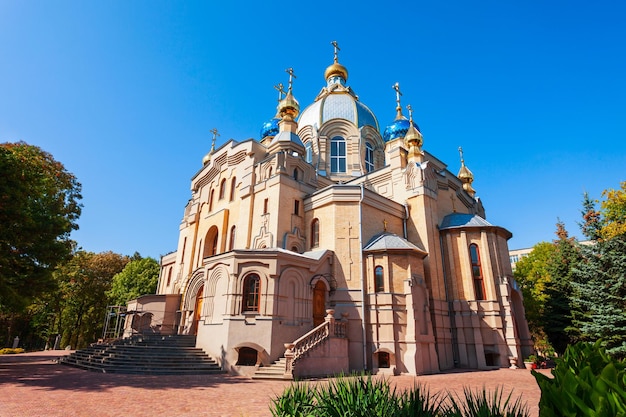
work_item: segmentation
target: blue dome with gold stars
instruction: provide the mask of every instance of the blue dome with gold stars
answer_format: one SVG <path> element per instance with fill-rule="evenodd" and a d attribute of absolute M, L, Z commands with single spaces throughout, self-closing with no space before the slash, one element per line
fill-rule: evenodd
<path fill-rule="evenodd" d="M 406 134 L 409 128 L 409 120 L 404 117 L 397 119 L 390 125 L 386 127 L 383 133 L 383 140 L 386 142 L 399 138 L 403 138 Z M 419 126 L 413 121 L 413 126 L 421 133 Z"/>
<path fill-rule="evenodd" d="M 271 136 L 275 136 L 278 134 L 279 130 L 279 122 L 281 119 L 277 117 L 274 117 L 268 121 L 263 124 L 261 129 L 260 132 L 260 139 L 264 139 L 266 137 Z"/>

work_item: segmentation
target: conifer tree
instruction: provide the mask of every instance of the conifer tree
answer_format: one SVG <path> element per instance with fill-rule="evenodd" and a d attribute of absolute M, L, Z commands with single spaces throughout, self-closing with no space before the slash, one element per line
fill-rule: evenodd
<path fill-rule="evenodd" d="M 626 182 L 621 182 L 622 191 L 608 190 L 603 192 L 603 196 L 608 197 L 602 203 L 600 212 L 595 212 L 595 204 L 590 204 L 587 195 L 583 203 L 583 223 L 581 227 L 585 236 L 595 240 L 594 244 L 581 248 L 583 259 L 574 270 L 572 285 L 574 289 L 571 298 L 573 328 L 577 329 L 580 340 L 591 341 L 603 340 L 608 352 L 617 357 L 626 358 L 626 233 L 624 212 L 626 214 Z"/>
<path fill-rule="evenodd" d="M 549 262 L 547 269 L 551 278 L 546 287 L 546 302 L 543 319 L 545 331 L 551 344 L 557 352 L 563 353 L 571 341 L 572 325 L 572 307 L 571 303 L 572 287 L 572 271 L 580 259 L 578 248 L 575 239 L 570 237 L 563 223 L 558 220 L 556 234 L 558 239 L 554 241 L 555 249 L 554 257 Z"/>

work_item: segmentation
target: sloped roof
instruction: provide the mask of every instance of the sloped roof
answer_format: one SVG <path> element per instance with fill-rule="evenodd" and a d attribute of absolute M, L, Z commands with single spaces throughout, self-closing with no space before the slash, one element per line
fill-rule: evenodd
<path fill-rule="evenodd" d="M 425 253 L 425 251 L 407 240 L 393 233 L 384 232 L 375 236 L 367 243 L 363 249 L 363 251 L 376 251 L 399 250 L 411 250 Z"/>
<path fill-rule="evenodd" d="M 453 213 L 444 217 L 444 218 L 440 226 L 440 230 L 462 227 L 492 227 L 494 226 L 481 217 L 477 215 L 473 214 L 457 213 Z"/>

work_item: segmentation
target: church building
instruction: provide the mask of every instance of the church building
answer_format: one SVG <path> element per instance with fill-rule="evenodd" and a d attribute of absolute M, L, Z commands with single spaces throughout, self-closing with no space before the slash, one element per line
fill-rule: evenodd
<path fill-rule="evenodd" d="M 396 83 L 396 118 L 382 129 L 375 114 L 362 102 L 348 83 L 348 70 L 338 60 L 338 45 L 334 42 L 334 61 L 324 72 L 325 84 L 313 102 L 302 110 L 294 94 L 292 69 L 286 92 L 280 84 L 276 116 L 263 125 L 258 139 L 232 140 L 215 149 L 216 129 L 212 146 L 191 181 L 191 197 L 184 208 L 177 250 L 162 257 L 157 293 L 132 300 L 127 308 L 136 314 L 127 324 L 127 334 L 148 329 L 165 334 L 196 334 L 196 346 L 202 348 L 232 374 L 252 375 L 270 367 L 283 372 L 285 378 L 318 376 L 363 371 L 393 374 L 427 374 L 455 368 L 486 369 L 521 366 L 532 349 L 520 291 L 512 275 L 507 241 L 513 235 L 504 228 L 487 222 L 483 205 L 472 185 L 474 178 L 460 153 L 460 167 L 456 174 L 430 152 L 409 107 L 402 109 L 400 89 Z"/>

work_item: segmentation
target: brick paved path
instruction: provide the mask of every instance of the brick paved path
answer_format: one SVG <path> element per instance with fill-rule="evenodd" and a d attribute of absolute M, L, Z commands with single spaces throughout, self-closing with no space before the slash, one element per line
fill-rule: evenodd
<path fill-rule="evenodd" d="M 14 355 L 0 355 L 0 417 L 50 417 L 55 416 L 74 417 L 122 416 L 126 417 L 169 416 L 261 417 L 270 416 L 269 403 L 290 383 L 282 381 L 260 381 L 239 377 L 219 375 L 193 376 L 144 376 L 94 373 L 56 364 L 54 360 L 66 351 L 48 351 Z M 503 387 L 506 396 L 512 389 L 515 398 L 521 395 L 528 404 L 533 417 L 537 416 L 540 391 L 529 371 L 503 369 L 495 371 L 449 373 L 419 377 L 399 376 L 389 379 L 400 389 L 413 386 L 414 382 L 426 384 L 432 393 L 442 390 L 450 390 L 461 394 L 464 386 L 480 389 L 484 387 L 491 392 L 497 387 Z"/>

